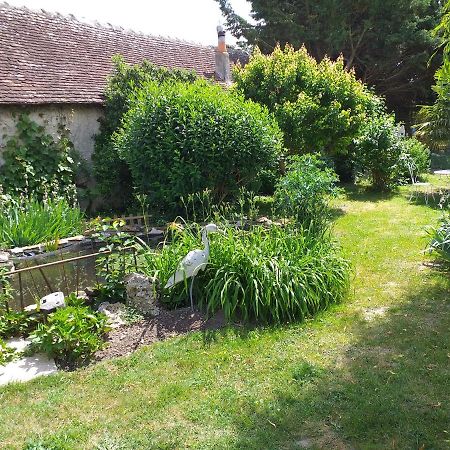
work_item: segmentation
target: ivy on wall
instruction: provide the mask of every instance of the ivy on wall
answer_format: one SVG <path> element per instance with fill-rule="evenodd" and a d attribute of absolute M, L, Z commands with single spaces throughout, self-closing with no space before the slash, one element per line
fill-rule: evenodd
<path fill-rule="evenodd" d="M 42 198 L 50 194 L 54 196 L 63 196 L 75 201 L 76 195 L 75 177 L 77 168 L 80 164 L 80 158 L 69 138 L 69 129 L 61 122 L 58 126 L 56 138 L 46 132 L 44 126 L 38 124 L 31 119 L 27 113 L 18 114 L 15 135 L 8 139 L 2 155 L 4 163 L 0 168 L 0 183 L 6 193 L 27 196 L 33 195 L 38 198 Z"/>

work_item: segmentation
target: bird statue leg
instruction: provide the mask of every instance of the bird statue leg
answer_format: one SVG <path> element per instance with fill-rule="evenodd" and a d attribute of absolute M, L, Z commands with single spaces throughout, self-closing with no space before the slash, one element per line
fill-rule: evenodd
<path fill-rule="evenodd" d="M 190 296 L 190 300 L 191 306 L 192 311 L 194 311 L 193 294 L 192 295 L 194 281 L 195 277 L 196 276 L 193 276 L 191 282 L 189 292 Z"/>

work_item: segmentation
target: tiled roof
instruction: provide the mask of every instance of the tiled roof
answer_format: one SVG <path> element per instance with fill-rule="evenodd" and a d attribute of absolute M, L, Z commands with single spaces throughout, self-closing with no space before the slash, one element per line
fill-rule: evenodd
<path fill-rule="evenodd" d="M 112 66 L 111 57 L 116 54 L 122 54 L 128 63 L 138 63 L 146 59 L 159 66 L 193 69 L 202 76 L 213 77 L 215 72 L 214 49 L 187 42 L 142 34 L 109 26 L 93 25 L 76 20 L 73 16 L 67 17 L 58 14 L 13 7 L 5 3 L 0 3 L 0 104 L 78 103 L 101 103 L 107 75 L 111 73 Z"/>

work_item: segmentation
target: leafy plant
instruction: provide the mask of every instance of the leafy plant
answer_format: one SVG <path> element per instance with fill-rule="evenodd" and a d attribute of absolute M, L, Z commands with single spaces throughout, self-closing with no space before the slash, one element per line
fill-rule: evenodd
<path fill-rule="evenodd" d="M 281 322 L 299 320 L 309 317 L 331 304 L 339 301 L 347 292 L 349 281 L 349 264 L 340 254 L 340 249 L 326 232 L 320 235 L 299 228 L 274 226 L 268 228 L 257 226 L 248 231 L 235 229 L 230 226 L 220 225 L 226 234 L 211 235 L 211 247 L 209 263 L 205 271 L 196 276 L 194 287 L 194 298 L 211 313 L 222 309 L 228 319 L 236 318 L 266 322 Z M 198 226 L 192 225 L 175 233 L 170 243 L 163 246 L 159 253 L 145 253 L 146 267 L 148 274 L 159 278 L 163 286 L 187 252 L 201 245 L 199 241 L 200 230 Z M 181 283 L 173 288 L 164 292 L 162 300 L 171 305 L 178 305 L 187 299 L 188 283 Z"/>
<path fill-rule="evenodd" d="M 58 135 L 56 139 L 46 132 L 44 127 L 31 120 L 27 114 L 20 114 L 17 119 L 16 126 L 17 130 L 16 135 L 7 141 L 2 156 L 5 162 L 0 169 L 0 182 L 4 187 L 7 193 L 14 194 L 32 195 L 40 200 L 50 192 L 55 196 L 65 196 L 73 201 L 76 197 L 75 179 L 79 156 L 75 151 L 69 137 L 69 131 L 63 124 L 59 124 Z"/>
<path fill-rule="evenodd" d="M 83 229 L 84 218 L 83 214 L 78 206 L 72 206 L 67 199 L 61 197 L 38 199 L 34 197 L 14 197 L 2 195 L 0 199 L 0 247 L 8 247 L 29 245 L 50 242 L 57 242 L 58 239 L 79 234 Z"/>
<path fill-rule="evenodd" d="M 135 240 L 131 235 L 120 231 L 120 227 L 124 225 L 124 222 L 118 220 L 111 222 L 106 219 L 97 223 L 97 233 L 93 234 L 94 237 L 103 242 L 103 245 L 99 251 L 108 251 L 113 252 L 97 258 L 96 263 L 96 270 L 98 277 L 103 280 L 97 287 L 99 293 L 98 297 L 99 301 L 108 301 L 115 302 L 125 300 L 125 290 L 124 277 L 129 273 L 136 269 L 136 263 L 130 254 L 126 253 L 127 249 L 135 245 Z"/>
<path fill-rule="evenodd" d="M 16 353 L 15 349 L 6 345 L 4 341 L 0 338 L 0 366 L 4 365 L 11 361 L 15 358 L 16 354 Z"/>
<path fill-rule="evenodd" d="M 266 109 L 235 94 L 225 91 L 222 87 L 199 80 L 193 83 L 146 83 L 136 97 L 135 103 L 125 116 L 122 129 L 114 136 L 118 152 L 130 168 L 136 192 L 150 195 L 156 208 L 167 211 L 180 209 L 180 197 L 207 189 L 211 190 L 213 198 L 219 201 L 238 193 L 239 188 L 253 185 L 263 170 L 275 170 L 281 150 L 281 133 L 276 123 L 269 115 Z"/>
<path fill-rule="evenodd" d="M 125 209 L 132 201 L 133 185 L 129 168 L 123 159 L 121 159 L 111 139 L 112 135 L 119 129 L 124 115 L 132 105 L 136 94 L 145 82 L 152 81 L 159 83 L 169 80 L 191 82 L 198 78 L 194 72 L 176 69 L 169 69 L 157 66 L 145 60 L 139 65 L 127 65 L 122 56 L 116 55 L 113 59 L 114 70 L 112 75 L 108 80 L 105 96 L 104 114 L 100 121 L 99 133 L 95 138 L 95 148 L 92 158 L 94 165 L 94 172 L 98 188 L 103 197 L 106 204 L 118 209 Z"/>
<path fill-rule="evenodd" d="M 398 135 L 394 117 L 392 115 L 380 114 L 367 122 L 361 133 L 355 140 L 356 152 L 359 164 L 363 172 L 367 172 L 371 179 L 374 187 L 379 190 L 388 190 L 395 186 L 398 182 L 398 166 L 402 149 L 402 144 Z"/>
<path fill-rule="evenodd" d="M 275 203 L 278 213 L 285 217 L 295 218 L 295 220 L 306 228 L 312 227 L 319 230 L 325 228 L 330 217 L 329 199 L 337 197 L 339 190 L 336 186 L 338 178 L 334 171 L 326 166 L 325 162 L 314 155 L 309 154 L 299 157 L 292 157 L 286 173 L 277 183 L 274 197 Z"/>
<path fill-rule="evenodd" d="M 33 348 L 38 351 L 41 351 L 56 359 L 59 365 L 72 369 L 77 367 L 86 363 L 95 352 L 103 347 L 104 342 L 102 337 L 104 333 L 108 331 L 107 322 L 107 318 L 104 314 L 93 312 L 90 308 L 86 307 L 67 306 L 59 309 L 48 315 L 46 323 L 39 324 L 37 328 L 30 336 Z"/>
<path fill-rule="evenodd" d="M 432 229 L 429 233 L 431 239 L 429 245 L 429 251 L 434 253 L 440 257 L 445 262 L 450 265 L 450 214 L 445 212 L 442 217 L 438 226 Z"/>

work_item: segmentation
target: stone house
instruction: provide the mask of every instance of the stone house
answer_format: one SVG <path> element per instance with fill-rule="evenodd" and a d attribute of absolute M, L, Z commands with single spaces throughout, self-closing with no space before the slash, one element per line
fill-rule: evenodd
<path fill-rule="evenodd" d="M 224 33 L 219 31 L 219 44 L 217 48 L 203 46 L 179 40 L 147 35 L 116 27 L 82 22 L 74 17 L 14 7 L 0 2 L 0 164 L 2 149 L 10 136 L 15 133 L 15 116 L 17 112 L 28 112 L 33 120 L 45 126 L 48 132 L 55 133 L 59 123 L 64 122 L 71 132 L 71 139 L 75 147 L 85 159 L 89 160 L 94 146 L 93 136 L 97 133 L 99 125 L 98 120 L 102 113 L 103 97 L 107 79 L 112 69 L 112 55 L 122 54 L 125 61 L 132 64 L 139 63 L 146 59 L 159 66 L 192 70 L 202 76 L 224 82 L 229 82 L 230 72 L 230 60 L 224 44 Z"/>

